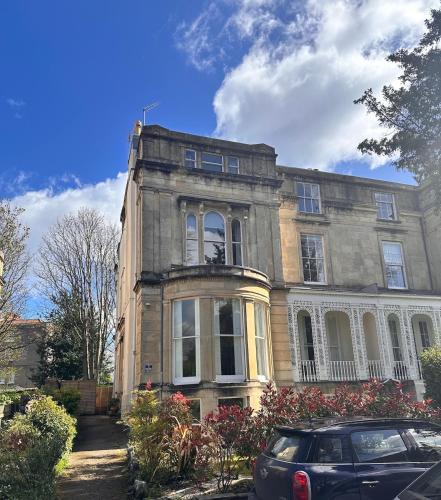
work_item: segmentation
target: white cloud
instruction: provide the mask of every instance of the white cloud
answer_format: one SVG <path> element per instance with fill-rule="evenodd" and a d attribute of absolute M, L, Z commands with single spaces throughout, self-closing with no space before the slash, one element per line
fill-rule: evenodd
<path fill-rule="evenodd" d="M 52 186 L 45 189 L 27 192 L 14 197 L 11 201 L 14 205 L 24 208 L 23 221 L 30 229 L 29 249 L 33 255 L 38 249 L 42 236 L 56 220 L 64 215 L 75 212 L 82 207 L 94 208 L 101 212 L 109 222 L 118 224 L 123 200 L 125 186 L 127 177 L 125 173 L 120 173 L 114 178 L 110 178 L 92 185 L 81 185 L 79 179 L 72 175 L 68 178 L 75 183 L 76 187 L 56 192 Z"/>
<path fill-rule="evenodd" d="M 331 169 L 338 162 L 362 158 L 356 147 L 365 137 L 379 137 L 382 132 L 374 116 L 368 115 L 362 105 L 353 105 L 353 100 L 361 96 L 364 90 L 371 87 L 377 92 L 385 84 L 395 82 L 400 72 L 397 66 L 384 60 L 395 48 L 415 45 L 424 30 L 424 19 L 430 16 L 430 9 L 438 6 L 438 0 L 308 0 L 304 2 L 293 2 L 289 0 L 241 0 L 236 2 L 224 1 L 235 8 L 218 32 L 215 46 L 219 47 L 222 39 L 227 46 L 233 33 L 243 46 L 249 43 L 241 62 L 226 73 L 213 101 L 217 122 L 215 135 L 249 143 L 263 142 L 275 146 L 279 156 L 279 162 L 295 166 Z M 373 167 L 383 163 L 383 159 L 366 157 Z M 191 42 L 198 47 L 197 30 Z M 203 32 L 210 32 L 210 26 L 206 24 Z M 187 46 L 188 52 L 191 61 L 191 46 Z"/>
<path fill-rule="evenodd" d="M 6 102 L 11 108 L 15 109 L 24 107 L 27 104 L 21 99 L 8 98 L 7 97 Z"/>

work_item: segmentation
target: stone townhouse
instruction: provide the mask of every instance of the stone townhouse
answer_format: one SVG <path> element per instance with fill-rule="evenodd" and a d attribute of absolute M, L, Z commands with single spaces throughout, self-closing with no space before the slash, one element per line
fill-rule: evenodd
<path fill-rule="evenodd" d="M 156 125 L 142 127 L 138 122 L 132 139 L 127 186 L 121 215 L 122 235 L 119 250 L 118 283 L 118 322 L 115 363 L 115 394 L 121 398 L 124 412 L 129 406 L 132 391 L 149 380 L 165 395 L 179 390 L 192 400 L 196 413 L 205 414 L 220 404 L 236 403 L 257 406 L 262 389 L 270 379 L 278 385 L 318 384 L 330 391 L 337 383 L 363 381 L 371 377 L 401 379 L 421 394 L 422 386 L 418 357 L 423 348 L 441 341 L 441 217 L 437 214 L 430 185 L 420 187 L 276 165 L 276 150 L 264 144 L 251 145 L 175 132 Z"/>

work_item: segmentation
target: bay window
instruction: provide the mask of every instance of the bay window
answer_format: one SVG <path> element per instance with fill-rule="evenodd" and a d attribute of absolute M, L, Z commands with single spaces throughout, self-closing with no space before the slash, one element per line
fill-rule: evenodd
<path fill-rule="evenodd" d="M 181 300 L 173 302 L 173 336 L 174 384 L 191 384 L 200 382 L 200 348 L 199 325 L 199 302 L 196 298 L 189 300 Z"/>
<path fill-rule="evenodd" d="M 232 382 L 244 380 L 243 340 L 242 309 L 240 299 L 217 299 L 214 303 L 214 323 L 215 345 L 216 373 L 216 380 L 219 382 Z"/>

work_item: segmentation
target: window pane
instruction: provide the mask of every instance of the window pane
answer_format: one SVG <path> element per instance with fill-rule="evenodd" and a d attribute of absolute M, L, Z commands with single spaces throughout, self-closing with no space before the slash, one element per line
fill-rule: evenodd
<path fill-rule="evenodd" d="M 379 430 L 355 432 L 351 434 L 352 443 L 355 451 L 358 458 L 359 462 L 372 462 L 387 463 L 407 461 L 409 460 L 407 449 L 398 431 L 387 429 L 385 430 Z"/>
<path fill-rule="evenodd" d="M 322 437 L 319 441 L 317 453 L 317 463 L 352 463 L 352 459 L 348 444 L 344 442 L 343 438 L 337 437 Z"/>
<path fill-rule="evenodd" d="M 237 157 L 228 157 L 228 171 L 231 173 L 238 173 L 239 171 L 239 161 Z"/>
<path fill-rule="evenodd" d="M 222 156 L 220 155 L 213 154 L 207 153 L 202 153 L 202 168 L 209 170 L 214 171 L 222 172 L 223 170 Z"/>
<path fill-rule="evenodd" d="M 242 266 L 242 259 L 241 244 L 239 243 L 233 243 L 233 265 Z"/>
<path fill-rule="evenodd" d="M 196 216 L 192 214 L 187 215 L 187 237 L 197 238 L 197 223 Z"/>
<path fill-rule="evenodd" d="M 416 457 L 417 461 L 432 462 L 441 460 L 441 431 L 438 429 L 408 429 L 417 444 Z"/>
<path fill-rule="evenodd" d="M 292 461 L 294 460 L 299 449 L 302 438 L 299 436 L 287 436 L 277 435 L 277 437 L 271 441 L 268 451 L 270 455 L 274 457 L 279 460 L 288 461 Z"/>
<path fill-rule="evenodd" d="M 267 347 L 266 344 L 266 329 L 265 306 L 260 303 L 255 303 L 254 307 L 255 313 L 255 331 L 256 351 L 257 373 L 258 375 L 267 377 L 268 375 Z"/>
<path fill-rule="evenodd" d="M 212 241 L 225 242 L 225 230 L 224 221 L 221 215 L 216 212 L 208 212 L 204 218 L 204 239 L 207 241 Z"/>
<path fill-rule="evenodd" d="M 241 241 L 241 237 L 240 222 L 236 219 L 235 218 L 232 222 L 232 241 L 235 242 L 239 242 Z"/>
<path fill-rule="evenodd" d="M 196 377 L 196 338 L 187 338 L 182 340 L 182 353 L 183 377 Z"/>
<path fill-rule="evenodd" d="M 186 243 L 186 264 L 189 265 L 196 265 L 199 263 L 198 254 L 198 244 L 197 240 L 187 240 Z"/>
<path fill-rule="evenodd" d="M 386 263 L 394 265 L 402 265 L 402 251 L 400 243 L 383 243 L 384 257 Z"/>
<path fill-rule="evenodd" d="M 304 212 L 306 212 L 306 205 L 305 200 L 304 198 L 300 198 L 298 202 L 299 202 L 299 211 Z"/>
<path fill-rule="evenodd" d="M 233 335 L 233 308 L 231 299 L 224 301 L 219 301 L 219 335 Z"/>
<path fill-rule="evenodd" d="M 220 336 L 219 339 L 220 345 L 220 349 L 221 375 L 234 375 L 241 372 L 239 369 L 236 373 L 235 354 L 235 340 L 233 336 Z"/>
<path fill-rule="evenodd" d="M 304 197 L 305 193 L 304 188 L 304 184 L 300 182 L 297 182 L 297 195 L 301 197 Z"/>
<path fill-rule="evenodd" d="M 208 264 L 225 264 L 225 243 L 205 243 L 204 248 L 205 262 Z"/>
<path fill-rule="evenodd" d="M 195 399 L 193 400 L 188 400 L 191 413 L 193 417 L 193 418 L 196 422 L 200 422 L 201 420 L 201 406 L 200 401 L 199 399 Z"/>
<path fill-rule="evenodd" d="M 188 148 L 185 152 L 185 159 L 191 160 L 195 161 L 196 159 L 196 152 L 194 150 L 190 150 Z"/>
<path fill-rule="evenodd" d="M 245 407 L 244 406 L 244 402 L 243 398 L 220 398 L 218 401 L 218 406 L 238 406 L 241 408 Z"/>
<path fill-rule="evenodd" d="M 386 275 L 387 279 L 388 287 L 401 288 L 405 288 L 405 282 L 404 277 L 403 270 L 402 266 L 394 266 L 388 265 L 386 268 Z"/>

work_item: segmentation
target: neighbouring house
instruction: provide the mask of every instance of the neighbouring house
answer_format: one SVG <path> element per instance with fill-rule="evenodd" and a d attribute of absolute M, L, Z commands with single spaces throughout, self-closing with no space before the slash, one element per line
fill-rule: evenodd
<path fill-rule="evenodd" d="M 221 404 L 239 403 L 257 406 L 262 389 L 270 379 L 279 385 L 319 384 L 328 392 L 338 383 L 363 381 L 371 377 L 402 380 L 421 395 L 422 387 L 419 353 L 428 346 L 441 343 L 441 217 L 435 210 L 434 195 L 430 183 L 421 187 L 277 165 L 275 149 L 264 144 L 251 145 L 176 132 L 154 125 L 142 127 L 138 122 L 132 138 L 127 185 L 121 214 L 122 234 L 119 249 L 116 351 L 114 394 L 121 398 L 123 411 L 129 407 L 132 391 L 149 381 L 165 395 L 181 390 L 204 415 Z"/>
<path fill-rule="evenodd" d="M 19 357 L 11 363 L 13 369 L 6 378 L 0 378 L 0 388 L 5 385 L 9 385 L 24 388 L 35 387 L 35 382 L 32 381 L 32 377 L 37 371 L 40 359 L 37 348 L 36 341 L 46 327 L 46 323 L 37 319 L 24 319 L 18 318 L 13 321 L 14 330 L 14 334 L 17 338 L 17 343 L 23 346 L 20 351 Z"/>

